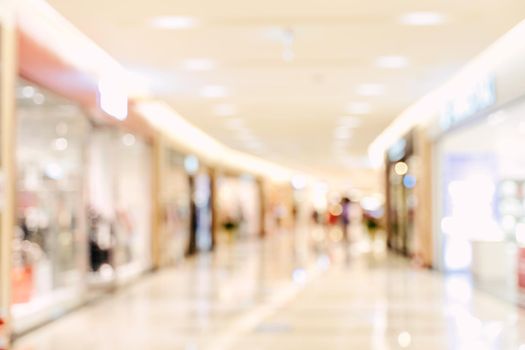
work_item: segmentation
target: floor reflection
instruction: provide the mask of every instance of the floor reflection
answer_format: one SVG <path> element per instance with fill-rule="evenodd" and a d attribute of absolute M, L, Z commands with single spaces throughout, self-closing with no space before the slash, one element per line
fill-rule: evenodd
<path fill-rule="evenodd" d="M 472 288 L 469 280 L 459 275 L 443 276 L 436 272 L 415 268 L 402 258 L 387 254 L 380 241 L 373 243 L 362 240 L 346 245 L 340 240 L 325 240 L 331 233 L 322 235 L 319 227 L 291 234 L 275 234 L 265 241 L 247 241 L 225 244 L 214 254 L 201 255 L 176 268 L 165 270 L 148 277 L 112 297 L 67 316 L 18 340 L 14 349 L 20 350 L 147 349 L 221 350 L 260 349 L 371 349 L 380 350 L 409 348 L 418 349 L 525 349 L 525 315 L 520 309 Z"/>

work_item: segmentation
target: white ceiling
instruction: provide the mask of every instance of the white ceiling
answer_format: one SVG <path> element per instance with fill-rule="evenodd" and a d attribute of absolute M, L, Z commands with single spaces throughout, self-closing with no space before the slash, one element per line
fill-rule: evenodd
<path fill-rule="evenodd" d="M 148 83 L 153 95 L 166 100 L 180 113 L 199 127 L 226 144 L 239 149 L 256 153 L 283 164 L 322 174 L 346 175 L 349 169 L 364 166 L 367 146 L 391 120 L 410 104 L 445 80 L 463 64 L 525 17 L 525 2 L 521 0 L 319 0 L 310 1 L 286 0 L 247 1 L 243 0 L 110 0 L 48 0 L 54 7 L 127 68 Z M 367 102 L 371 108 L 369 115 L 352 115 L 359 119 L 360 124 L 338 152 L 334 150 L 334 133 L 340 117 L 351 115 L 348 106 L 353 102 Z M 400 16 L 413 11 L 434 11 L 443 14 L 446 20 L 442 25 L 418 27 L 400 24 Z M 151 26 L 151 20 L 159 16 L 190 16 L 198 22 L 195 27 L 182 30 L 157 29 Z M 400 55 L 408 57 L 409 66 L 399 69 L 378 68 L 375 64 L 377 58 L 386 55 Z M 206 71 L 189 71 L 184 62 L 192 59 L 212 59 L 216 67 Z M 360 96 L 356 91 L 360 84 L 384 84 L 384 94 L 380 96 Z M 202 89 L 209 85 L 219 85 L 228 89 L 228 96 L 220 98 L 202 98 Z M 213 114 L 214 106 L 221 103 L 233 104 L 238 114 L 226 117 Z M 286 33 L 291 30 L 294 61 L 286 62 L 283 57 Z M 251 138 L 244 140 L 237 137 L 239 127 L 250 131 Z"/>

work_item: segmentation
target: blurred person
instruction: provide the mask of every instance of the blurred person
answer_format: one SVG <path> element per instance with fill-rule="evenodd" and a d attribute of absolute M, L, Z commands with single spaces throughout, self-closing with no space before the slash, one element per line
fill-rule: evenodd
<path fill-rule="evenodd" d="M 341 212 L 340 219 L 341 227 L 343 235 L 343 242 L 347 245 L 350 241 L 350 225 L 351 221 L 350 218 L 351 200 L 347 197 L 343 197 L 341 200 L 341 207 L 342 211 Z"/>

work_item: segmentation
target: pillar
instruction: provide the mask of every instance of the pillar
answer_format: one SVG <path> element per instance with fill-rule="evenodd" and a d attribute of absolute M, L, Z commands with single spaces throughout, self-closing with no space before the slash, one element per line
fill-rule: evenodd
<path fill-rule="evenodd" d="M 15 87 L 17 76 L 16 45 L 16 31 L 14 23 L 14 16 L 9 7 L 10 1 L 1 4 L 0 53 L 0 174 L 0 296 L 0 350 L 9 348 L 10 324 L 11 289 L 12 284 L 11 277 L 12 250 L 13 234 L 15 226 L 15 190 L 16 186 L 15 173 L 15 163 L 14 159 L 15 151 L 16 120 L 15 115 Z"/>

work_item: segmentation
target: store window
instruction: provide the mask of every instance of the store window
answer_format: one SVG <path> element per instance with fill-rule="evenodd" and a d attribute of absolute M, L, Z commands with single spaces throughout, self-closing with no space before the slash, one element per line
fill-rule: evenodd
<path fill-rule="evenodd" d="M 260 231 L 261 203 L 259 186 L 255 178 L 247 175 L 241 176 L 219 176 L 217 183 L 217 212 L 220 229 L 223 237 L 230 240 L 257 237 Z"/>
<path fill-rule="evenodd" d="M 89 260 L 92 282 L 103 282 L 112 281 L 117 278 L 124 281 L 137 275 L 150 267 L 151 261 L 150 251 L 151 225 L 151 148 L 143 139 L 136 135 L 105 126 L 96 126 L 90 139 L 89 152 Z"/>
<path fill-rule="evenodd" d="M 65 290 L 82 288 L 86 259 L 84 181 L 86 166 L 85 147 L 90 128 L 87 118 L 78 106 L 39 87 L 24 81 L 20 81 L 17 88 L 17 141 L 16 145 L 17 181 L 17 203 L 16 210 L 18 226 L 14 238 L 13 287 L 14 317 L 23 315 L 36 308 L 50 306 L 59 296 L 64 297 Z"/>
<path fill-rule="evenodd" d="M 521 104 L 495 113 L 486 119 L 449 133 L 442 138 L 437 147 L 438 170 L 441 175 L 438 179 L 439 196 L 437 206 L 440 210 L 439 221 L 439 248 L 442 267 L 448 271 L 461 271 L 470 274 L 477 284 L 488 291 L 513 300 L 524 300 L 525 278 L 524 252 L 525 242 L 525 154 L 519 150 L 525 146 L 525 105 Z"/>
<path fill-rule="evenodd" d="M 184 256 L 189 243 L 191 211 L 191 197 L 189 177 L 184 167 L 184 162 L 185 156 L 170 148 L 165 148 L 163 154 L 164 160 L 164 164 L 162 176 L 162 190 L 160 194 L 162 203 L 162 237 L 161 252 L 162 264 L 171 264 L 180 261 Z"/>
<path fill-rule="evenodd" d="M 415 192 L 417 163 L 417 159 L 414 154 L 413 139 L 412 134 L 398 141 L 389 151 L 387 155 L 387 217 L 388 243 L 389 247 L 403 254 L 410 256 L 415 253 L 414 241 L 416 198 Z"/>

